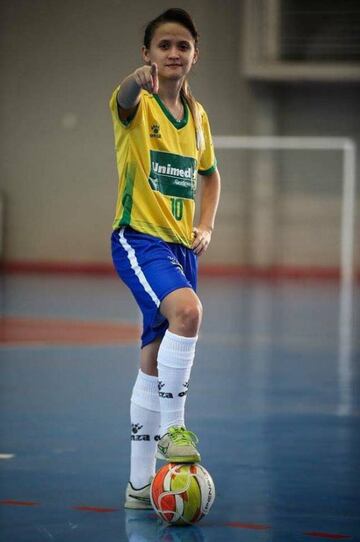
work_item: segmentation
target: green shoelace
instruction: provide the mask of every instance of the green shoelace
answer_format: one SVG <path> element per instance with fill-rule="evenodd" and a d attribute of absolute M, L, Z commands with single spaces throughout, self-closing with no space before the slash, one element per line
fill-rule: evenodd
<path fill-rule="evenodd" d="M 180 445 L 194 444 L 194 445 L 198 443 L 198 439 L 197 437 L 193 432 L 189 431 L 182 427 L 173 427 L 169 428 L 168 433 L 172 441 L 177 444 Z"/>

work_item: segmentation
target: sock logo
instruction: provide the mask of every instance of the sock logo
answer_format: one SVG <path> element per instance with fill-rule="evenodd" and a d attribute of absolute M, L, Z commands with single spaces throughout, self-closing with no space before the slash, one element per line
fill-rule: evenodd
<path fill-rule="evenodd" d="M 136 434 L 143 426 L 139 424 L 132 424 L 132 433 Z"/>
<path fill-rule="evenodd" d="M 161 381 L 158 381 L 158 385 L 159 395 L 160 398 L 173 398 L 173 394 L 169 392 L 162 392 L 161 390 L 165 385 L 165 383 Z"/>
<path fill-rule="evenodd" d="M 178 397 L 182 397 L 186 395 L 188 392 L 189 385 L 189 381 L 188 381 L 184 383 L 183 386 L 185 389 L 185 391 L 180 392 L 178 395 Z"/>
<path fill-rule="evenodd" d="M 135 434 L 137 435 L 132 434 L 131 436 L 131 440 L 134 441 L 150 441 L 150 435 L 146 434 Z"/>
<path fill-rule="evenodd" d="M 144 426 L 142 425 L 137 423 L 135 424 L 132 423 L 132 427 L 131 432 L 132 430 L 131 439 L 133 441 L 150 441 L 150 435 L 146 434 L 138 434 L 138 431 Z"/>
<path fill-rule="evenodd" d="M 173 394 L 170 392 L 161 392 L 160 390 L 159 395 L 159 397 L 162 398 L 172 399 L 173 398 Z"/>

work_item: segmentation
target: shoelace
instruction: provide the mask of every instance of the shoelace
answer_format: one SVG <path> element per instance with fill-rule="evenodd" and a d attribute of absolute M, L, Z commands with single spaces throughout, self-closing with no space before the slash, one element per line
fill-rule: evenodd
<path fill-rule="evenodd" d="M 168 432 L 170 437 L 175 443 L 180 445 L 183 444 L 197 444 L 198 442 L 198 438 L 193 432 L 189 431 L 182 427 L 173 427 L 175 428 L 170 428 Z"/>

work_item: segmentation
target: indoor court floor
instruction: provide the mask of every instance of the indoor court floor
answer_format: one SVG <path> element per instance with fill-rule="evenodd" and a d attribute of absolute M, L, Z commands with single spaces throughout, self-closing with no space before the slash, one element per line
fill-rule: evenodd
<path fill-rule="evenodd" d="M 315 281 L 200 278 L 199 292 L 204 306 L 204 319 L 186 406 L 187 426 L 199 435 L 202 463 L 214 477 L 217 494 L 213 509 L 199 524 L 189 527 L 167 527 L 150 511 L 124 511 L 123 500 L 129 467 L 129 398 L 138 367 L 138 312 L 130 295 L 115 276 L 104 277 L 12 274 L 1 277 L 0 380 L 0 542 L 155 542 L 270 542 L 325 540 L 360 540 L 360 399 L 359 395 L 360 339 L 359 331 L 360 289 L 354 293 L 352 338 L 345 334 L 339 341 L 339 288 L 335 281 Z"/>

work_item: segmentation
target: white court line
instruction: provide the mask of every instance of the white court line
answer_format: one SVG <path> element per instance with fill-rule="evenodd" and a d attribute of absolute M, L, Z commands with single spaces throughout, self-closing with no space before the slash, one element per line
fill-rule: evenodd
<path fill-rule="evenodd" d="M 0 453 L 0 460 L 3 459 L 3 460 L 10 459 L 14 458 L 15 456 L 15 454 L 8 454 Z"/>

